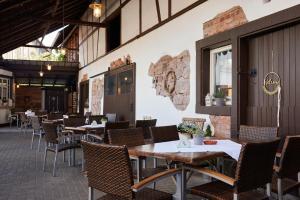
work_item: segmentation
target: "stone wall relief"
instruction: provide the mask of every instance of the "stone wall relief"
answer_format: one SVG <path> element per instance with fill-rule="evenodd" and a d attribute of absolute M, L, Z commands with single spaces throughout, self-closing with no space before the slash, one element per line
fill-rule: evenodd
<path fill-rule="evenodd" d="M 177 56 L 173 57 L 169 55 L 162 56 L 155 64 L 151 63 L 149 68 L 148 75 L 153 77 L 153 86 L 156 90 L 156 95 L 165 97 L 169 97 L 176 109 L 180 110 L 182 111 L 186 109 L 189 103 L 190 99 L 190 55 L 188 50 L 185 50 Z"/>
<path fill-rule="evenodd" d="M 92 100 L 91 105 L 92 103 L 91 111 L 93 115 L 98 115 L 102 114 L 102 105 L 104 94 L 104 77 L 96 77 L 98 78 L 94 78 L 92 82 Z"/>

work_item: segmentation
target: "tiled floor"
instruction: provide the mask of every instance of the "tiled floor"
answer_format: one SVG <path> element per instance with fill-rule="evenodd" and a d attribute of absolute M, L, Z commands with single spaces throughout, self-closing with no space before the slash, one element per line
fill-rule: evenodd
<path fill-rule="evenodd" d="M 0 128 L 0 200 L 72 200 L 86 200 L 88 188 L 87 185 L 87 178 L 83 176 L 80 165 L 73 167 L 69 167 L 67 162 L 63 163 L 62 160 L 62 155 L 60 155 L 57 166 L 57 177 L 52 177 L 51 173 L 52 167 L 53 156 L 50 152 L 48 159 L 47 171 L 43 173 L 42 168 L 43 151 L 39 152 L 30 149 L 31 135 L 29 131 L 26 134 L 22 133 L 16 129 Z M 171 179 L 167 179 L 157 184 L 157 189 L 169 192 L 174 193 L 175 187 Z M 193 177 L 189 184 L 201 183 L 202 179 L 199 177 Z M 189 199 L 202 199 L 195 196 L 189 195 Z M 77 154 L 77 161 L 80 162 L 80 151 Z M 97 192 L 95 196 L 101 196 L 101 192 Z"/>

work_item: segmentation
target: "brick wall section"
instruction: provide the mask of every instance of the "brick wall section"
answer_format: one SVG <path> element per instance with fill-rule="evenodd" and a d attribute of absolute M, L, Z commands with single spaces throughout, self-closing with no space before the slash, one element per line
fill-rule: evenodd
<path fill-rule="evenodd" d="M 231 136 L 231 117 L 229 116 L 218 116 L 210 115 L 210 120 L 213 127 L 213 132 L 215 137 L 220 138 L 230 138 Z"/>
<path fill-rule="evenodd" d="M 203 26 L 204 37 L 206 37 L 225 31 L 241 25 L 247 23 L 248 21 L 243 10 L 240 6 L 236 6 L 226 11 L 219 14 L 214 18 L 204 23 Z"/>

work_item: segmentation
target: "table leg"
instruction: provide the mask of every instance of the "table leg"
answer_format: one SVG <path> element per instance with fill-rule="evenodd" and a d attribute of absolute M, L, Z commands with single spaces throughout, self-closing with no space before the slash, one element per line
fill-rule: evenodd
<path fill-rule="evenodd" d="M 137 165 L 137 182 L 140 182 L 142 179 L 142 175 L 143 161 L 139 156 L 137 159 L 137 163 L 136 161 Z"/>
<path fill-rule="evenodd" d="M 185 200 L 186 198 L 186 171 L 183 166 L 182 169 L 182 171 L 176 175 L 176 192 L 173 196 L 173 199 L 176 200 Z"/>

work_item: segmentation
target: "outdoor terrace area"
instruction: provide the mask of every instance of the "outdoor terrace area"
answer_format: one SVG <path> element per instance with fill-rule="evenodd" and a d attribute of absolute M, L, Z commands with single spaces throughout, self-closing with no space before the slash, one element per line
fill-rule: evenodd
<path fill-rule="evenodd" d="M 300 0 L 80 0 L 0 0 L 0 200 L 157 200 L 296 200 L 300 198 L 300 75 Z"/>

